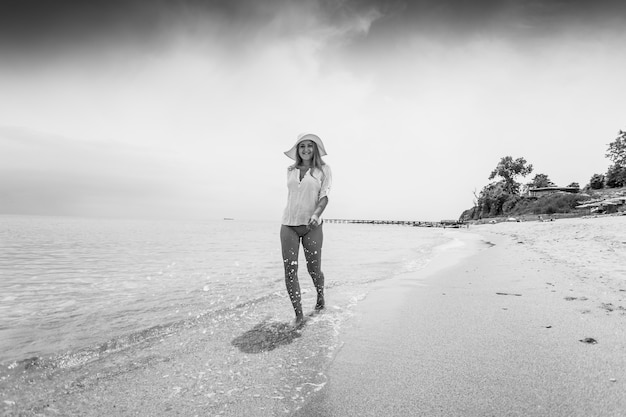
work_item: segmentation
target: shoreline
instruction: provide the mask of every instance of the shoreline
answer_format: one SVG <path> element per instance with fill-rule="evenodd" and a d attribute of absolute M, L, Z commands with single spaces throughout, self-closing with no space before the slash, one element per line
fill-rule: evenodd
<path fill-rule="evenodd" d="M 146 342 L 100 358 L 81 367 L 31 373 L 28 369 L 13 387 L 0 380 L 0 409 L 3 415 L 222 415 L 291 416 L 446 415 L 619 415 L 626 406 L 626 336 L 623 329 L 626 319 L 626 280 L 619 278 L 626 265 L 626 217 L 610 219 L 562 220 L 553 222 L 501 223 L 445 232 L 447 243 L 436 247 L 431 261 L 424 268 L 371 284 L 365 297 L 342 309 L 332 308 L 316 317 L 298 335 L 284 329 L 283 315 L 269 317 L 263 305 L 252 304 L 245 311 L 228 313 L 228 324 L 215 329 L 210 315 L 152 342 Z M 596 344 L 579 342 L 594 337 Z M 328 295 L 332 306 L 332 287 Z"/>
<path fill-rule="evenodd" d="M 602 238 L 612 230 L 626 230 L 626 218 L 608 219 L 575 219 L 536 224 L 529 228 L 528 223 L 476 226 L 466 233 L 466 238 L 476 234 L 493 245 L 453 263 L 437 260 L 423 270 L 393 280 L 368 296 L 357 308 L 358 323 L 344 335 L 344 345 L 330 366 L 328 384 L 293 415 L 309 417 L 335 415 L 347 416 L 412 415 L 444 416 L 455 415 L 474 416 L 495 415 L 544 416 L 619 416 L 626 408 L 626 282 L 612 266 L 592 262 L 602 250 Z M 617 235 L 616 248 L 626 247 L 626 236 Z M 586 242 L 593 242 L 595 249 L 588 253 Z M 553 250 L 559 244 L 566 247 L 562 250 Z"/>

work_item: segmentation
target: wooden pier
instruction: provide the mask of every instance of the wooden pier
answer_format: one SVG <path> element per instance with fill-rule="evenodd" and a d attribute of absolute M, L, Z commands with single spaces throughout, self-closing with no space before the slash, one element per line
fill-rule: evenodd
<path fill-rule="evenodd" d="M 442 227 L 444 228 L 449 227 L 453 228 L 468 227 L 467 223 L 461 221 L 451 220 L 443 220 L 438 222 L 426 221 L 404 220 L 376 220 L 354 219 L 324 219 L 324 222 L 331 223 L 363 224 L 384 225 L 398 225 L 418 227 Z"/>

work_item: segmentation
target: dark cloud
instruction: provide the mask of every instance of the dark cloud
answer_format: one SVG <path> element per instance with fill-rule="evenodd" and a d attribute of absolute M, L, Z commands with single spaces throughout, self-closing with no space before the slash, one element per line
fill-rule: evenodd
<path fill-rule="evenodd" d="M 2 0 L 0 4 L 0 53 L 5 59 L 1 66 L 14 72 L 27 68 L 33 69 L 44 68 L 55 62 L 70 62 L 76 56 L 82 61 L 115 64 L 165 52 L 185 42 L 191 42 L 203 49 L 203 44 L 210 45 L 205 50 L 221 53 L 216 59 L 228 59 L 249 53 L 254 54 L 257 47 L 276 38 L 324 35 L 339 27 L 338 33 L 371 10 L 391 10 L 396 6 L 370 1 L 327 0 L 307 0 L 295 2 L 290 0 L 97 0 Z"/>
<path fill-rule="evenodd" d="M 624 32 L 626 25 L 626 2 L 602 0 L 592 2 L 581 0 L 481 0 L 477 1 L 429 0 L 309 0 L 295 2 L 288 0 L 95 0 L 2 0 L 0 4 L 0 52 L 7 57 L 65 58 L 69 54 L 102 55 L 106 60 L 107 52 L 128 51 L 132 54 L 157 52 L 167 48 L 182 35 L 198 42 L 208 39 L 222 47 L 227 54 L 237 54 L 259 38 L 268 35 L 287 37 L 304 35 L 317 36 L 319 28 L 344 28 L 346 24 L 374 12 L 376 16 L 371 27 L 350 40 L 350 49 L 378 52 L 388 46 L 400 44 L 409 36 L 421 35 L 441 40 L 463 40 L 474 36 L 508 38 L 514 41 L 543 40 L 570 28 L 585 33 L 616 30 Z"/>
<path fill-rule="evenodd" d="M 608 40 L 615 44 L 626 38 L 626 2 L 600 0 L 592 2 L 580 0 L 481 0 L 477 1 L 423 0 L 402 1 L 394 0 L 380 0 L 360 3 L 362 9 L 365 5 L 380 12 L 380 17 L 373 22 L 366 36 L 358 37 L 333 55 L 333 61 L 351 62 L 355 68 L 364 68 L 406 54 L 415 54 L 416 59 L 429 59 L 424 55 L 419 55 L 420 45 L 424 46 L 424 54 L 429 54 L 431 46 L 443 47 L 452 50 L 463 48 L 469 43 L 476 41 L 488 43 L 492 41 L 507 43 L 514 49 L 524 53 L 534 54 L 556 48 L 563 44 L 576 42 L 582 45 L 586 43 L 603 44 Z"/>
<path fill-rule="evenodd" d="M 105 0 L 88 1 L 82 0 L 7 0 L 0 2 L 0 47 L 3 51 L 19 55 L 57 51 L 82 51 L 88 48 L 117 46 L 151 48 L 157 48 L 165 42 L 173 31 L 184 29 L 191 33 L 209 29 L 217 23 L 221 23 L 232 32 L 249 27 L 249 23 L 262 18 L 259 8 L 253 6 L 255 2 L 243 1 L 215 1 L 183 0 L 173 1 Z"/>
<path fill-rule="evenodd" d="M 159 21 L 158 15 L 140 17 L 149 10 L 139 11 L 136 2 L 123 3 L 115 0 L 108 2 L 68 1 L 11 0 L 0 3 L 0 38 L 4 49 L 27 52 L 68 45 L 75 46 L 104 37 L 119 36 L 119 31 L 128 31 L 150 33 Z"/>
<path fill-rule="evenodd" d="M 397 2 L 381 1 L 379 6 L 382 10 L 386 10 L 387 18 L 377 22 L 378 27 L 385 25 L 405 30 L 411 26 L 453 35 L 464 36 L 475 33 L 494 33 L 532 36 L 552 33 L 570 25 L 578 26 L 613 26 L 618 27 L 626 22 L 626 3 L 618 1 L 605 1 L 564 0 L 560 1 L 544 0 L 488 0 L 470 1 L 432 0 L 415 0 L 417 1 Z"/>
<path fill-rule="evenodd" d="M 294 3 L 288 0 L 101 0 L 3 0 L 0 4 L 0 41 L 4 47 L 11 46 L 26 48 L 78 44 L 103 39 L 147 40 L 157 38 L 175 26 L 187 26 L 190 31 L 202 29 L 202 22 L 220 22 L 229 28 L 231 33 L 244 32 L 271 23 L 277 15 L 297 9 L 291 16 L 296 26 L 299 18 L 297 11 L 309 14 L 314 13 L 332 23 L 373 8 L 387 17 L 377 22 L 379 26 L 400 24 L 402 30 L 408 25 L 443 26 L 450 31 L 485 28 L 503 23 L 513 23 L 540 30 L 570 22 L 584 21 L 597 23 L 599 19 L 624 18 L 625 2 L 600 0 L 591 2 L 582 0 L 483 0 L 479 1 L 425 0 L 358 0 L 313 0 Z"/>

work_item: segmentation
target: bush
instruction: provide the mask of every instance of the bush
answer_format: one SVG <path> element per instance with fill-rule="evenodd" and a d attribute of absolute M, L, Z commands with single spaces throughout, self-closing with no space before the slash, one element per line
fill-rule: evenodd
<path fill-rule="evenodd" d="M 621 166 L 616 164 L 609 167 L 606 176 L 606 183 L 607 187 L 612 188 L 617 188 L 621 187 L 626 186 L 626 167 Z"/>
<path fill-rule="evenodd" d="M 474 214 L 474 218 L 489 217 L 494 217 L 502 214 L 502 207 L 510 195 L 504 191 L 504 182 L 496 182 L 498 183 L 493 183 L 483 188 L 478 198 L 477 205 L 477 209 Z"/>
<path fill-rule="evenodd" d="M 540 197 L 533 203 L 527 206 L 525 213 L 542 214 L 569 213 L 578 205 L 580 201 L 585 199 L 587 199 L 577 194 L 563 193 L 556 193 Z"/>
<path fill-rule="evenodd" d="M 510 195 L 506 200 L 502 206 L 502 213 L 506 214 L 512 212 L 518 203 L 523 198 L 518 195 Z"/>
<path fill-rule="evenodd" d="M 589 185 L 591 189 L 600 189 L 604 188 L 604 183 L 605 179 L 604 175 L 600 174 L 595 174 L 591 177 Z"/>

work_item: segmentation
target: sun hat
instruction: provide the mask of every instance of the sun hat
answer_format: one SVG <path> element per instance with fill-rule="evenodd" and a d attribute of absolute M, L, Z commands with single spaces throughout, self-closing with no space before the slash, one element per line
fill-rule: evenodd
<path fill-rule="evenodd" d="M 296 142 L 293 147 L 284 153 L 285 155 L 294 160 L 296 160 L 297 148 L 299 144 L 303 141 L 308 140 L 312 141 L 316 144 L 321 157 L 327 155 L 322 141 L 316 134 L 303 133 L 298 135 Z"/>

